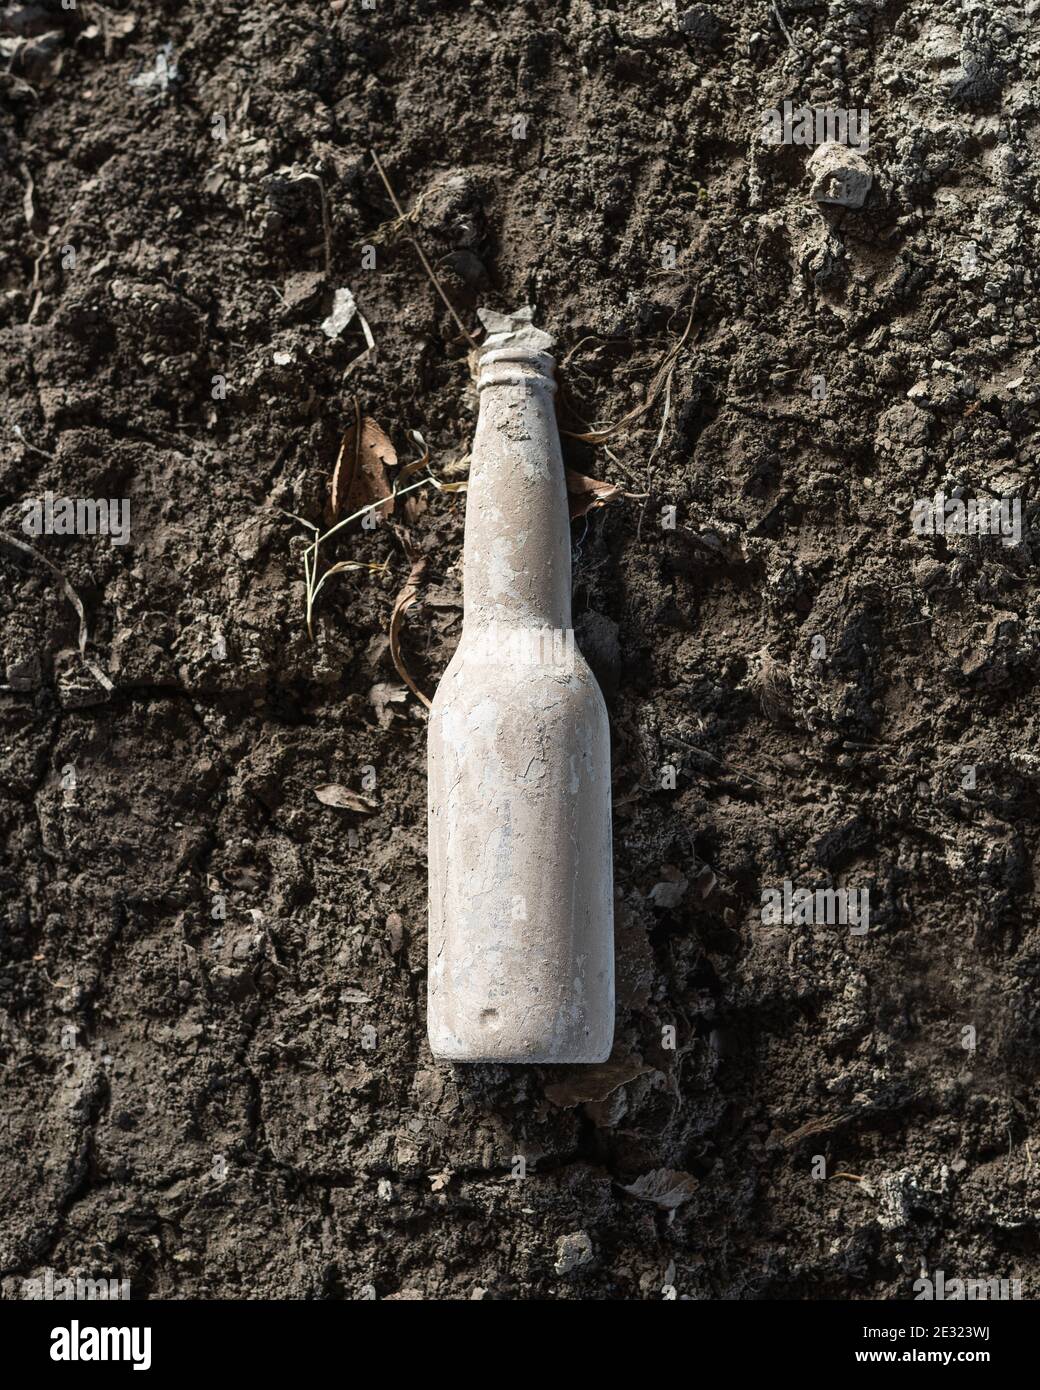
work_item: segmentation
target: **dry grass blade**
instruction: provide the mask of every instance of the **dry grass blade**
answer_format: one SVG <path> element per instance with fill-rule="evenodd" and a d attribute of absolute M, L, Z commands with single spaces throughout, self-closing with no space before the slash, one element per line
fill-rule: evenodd
<path fill-rule="evenodd" d="M 24 553 L 43 564 L 60 579 L 66 596 L 76 612 L 79 620 L 78 647 L 81 659 L 86 667 L 107 692 L 112 692 L 114 688 L 113 684 L 97 665 L 86 656 L 86 647 L 88 640 L 88 629 L 84 606 L 81 600 L 62 570 L 30 546 L 5 532 L 0 532 L 0 541 Z"/>
<path fill-rule="evenodd" d="M 274 510 L 306 527 L 316 534 L 320 534 L 320 528 L 314 523 L 294 513 L 290 512 L 283 508 L 277 507 Z"/>
<path fill-rule="evenodd" d="M 28 167 L 24 162 L 20 162 L 18 167 L 25 181 L 25 186 L 23 198 L 23 214 L 30 231 L 38 231 L 38 215 L 35 204 L 35 185 L 33 177 Z"/>
<path fill-rule="evenodd" d="M 343 572 L 365 570 L 377 573 L 386 573 L 389 562 L 389 556 L 381 563 L 348 560 L 336 562 L 325 571 L 319 584 L 318 589 L 328 576 Z"/>
<path fill-rule="evenodd" d="M 413 693 L 427 708 L 431 708 L 431 701 L 417 686 L 404 665 L 400 648 L 400 630 L 405 612 L 417 599 L 427 563 L 426 558 L 418 553 L 407 539 L 402 538 L 402 544 L 411 562 L 411 568 L 406 583 L 398 595 L 393 608 L 389 633 L 389 642 L 391 658 L 399 675 Z"/>
<path fill-rule="evenodd" d="M 421 456 L 404 465 L 395 480 L 394 487 L 395 495 L 406 479 L 428 465 L 430 457 L 429 447 L 421 434 L 418 430 L 411 430 L 410 434 L 413 440 L 422 451 Z"/>
<path fill-rule="evenodd" d="M 440 492 L 447 494 L 461 493 L 468 490 L 468 481 L 443 482 L 431 474 L 427 480 Z"/>
<path fill-rule="evenodd" d="M 393 483 L 393 495 L 389 511 L 393 513 L 396 506 L 397 497 L 404 484 L 420 470 L 428 469 L 430 454 L 429 448 L 419 431 L 411 430 L 410 435 L 422 452 L 420 457 L 404 465 L 398 473 Z M 410 524 L 416 521 L 421 510 L 420 499 L 413 496 L 407 498 L 403 505 L 404 519 Z M 432 474 L 427 480 L 433 482 Z"/>
<path fill-rule="evenodd" d="M 422 450 L 422 457 L 405 465 L 390 488 L 386 483 L 385 462 L 396 463 L 397 456 L 388 438 L 375 422 L 363 417 L 361 431 L 356 430 L 360 412 L 355 401 L 355 423 L 344 439 L 331 482 L 331 493 L 335 494 L 337 507 L 341 505 L 340 498 L 350 501 L 351 489 L 347 480 L 352 439 L 362 439 L 361 466 L 357 471 L 359 477 L 366 477 L 370 486 L 376 478 L 374 489 L 380 496 L 336 522 L 323 532 L 313 523 L 282 508 L 274 509 L 308 528 L 314 535 L 302 554 L 306 598 L 305 617 L 308 636 L 314 640 L 314 606 L 325 580 L 332 575 L 352 570 L 365 570 L 385 574 L 390 557 L 381 563 L 340 561 L 322 573 L 319 560 L 321 546 L 339 531 L 378 508 L 388 515 L 393 511 L 398 499 L 429 485 L 446 494 L 466 491 L 467 482 L 443 482 L 429 471 L 429 450 L 419 431 L 410 432 Z M 366 474 L 364 463 L 366 437 L 378 467 Z M 419 699 L 429 705 L 428 700 L 414 685 L 400 665 L 399 672 Z M 404 487 L 401 483 L 425 466 L 427 475 Z M 404 544 L 410 559 L 414 558 L 413 552 Z M 408 596 L 407 584 L 401 597 Z M 348 462 L 348 469 L 342 468 L 345 458 Z M 405 606 L 414 601 L 414 592 Z M 395 664 L 401 659 L 397 653 Z"/>
<path fill-rule="evenodd" d="M 385 507 L 385 500 L 376 500 L 352 513 L 318 536 L 308 549 L 313 552 L 318 545 L 322 543 L 354 521 L 374 510 Z M 432 483 L 441 490 L 454 490 L 451 485 L 440 484 L 436 479 L 431 476 L 407 487 L 398 489 L 394 495 L 399 496 L 404 495 Z"/>
<path fill-rule="evenodd" d="M 331 247 L 331 227 L 326 196 L 323 183 L 320 177 L 312 172 L 299 172 L 292 176 L 295 181 L 313 181 L 318 185 L 322 218 L 324 253 L 324 265 L 326 277 L 330 275 L 332 254 Z"/>
<path fill-rule="evenodd" d="M 397 476 L 394 486 L 394 496 L 413 490 L 418 484 L 414 484 L 407 488 L 400 486 L 422 468 L 427 467 L 427 478 L 421 479 L 422 483 L 430 483 L 437 491 L 447 494 L 459 493 L 467 490 L 469 484 L 465 481 L 445 482 L 436 476 L 429 468 L 430 449 L 419 431 L 413 429 L 410 433 L 413 439 L 422 450 L 422 456 L 405 465 Z"/>
<path fill-rule="evenodd" d="M 380 563 L 348 560 L 337 562 L 319 575 L 317 569 L 318 548 L 323 537 L 318 536 L 310 547 L 304 551 L 303 558 L 306 592 L 306 621 L 309 637 L 313 641 L 313 613 L 314 605 L 327 579 L 333 575 L 350 571 L 367 571 L 375 573 L 385 573 L 389 563 L 389 556 Z"/>
<path fill-rule="evenodd" d="M 358 309 L 357 317 L 365 339 L 366 347 L 347 367 L 344 373 L 344 380 L 351 375 L 364 363 L 375 356 L 376 344 L 371 328 L 364 314 Z"/>

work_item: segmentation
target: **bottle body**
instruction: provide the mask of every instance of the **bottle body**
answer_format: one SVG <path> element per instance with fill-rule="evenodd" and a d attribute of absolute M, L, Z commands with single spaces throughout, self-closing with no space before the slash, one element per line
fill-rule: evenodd
<path fill-rule="evenodd" d="M 614 1023 L 613 895 L 609 728 L 605 704 L 594 677 L 574 643 L 570 611 L 570 541 L 563 467 L 552 401 L 552 358 L 513 349 L 486 354 L 480 373 L 481 406 L 472 458 L 466 525 L 464 630 L 460 644 L 435 694 L 429 725 L 429 937 L 428 1026 L 433 1053 L 456 1061 L 593 1062 L 608 1058 Z"/>

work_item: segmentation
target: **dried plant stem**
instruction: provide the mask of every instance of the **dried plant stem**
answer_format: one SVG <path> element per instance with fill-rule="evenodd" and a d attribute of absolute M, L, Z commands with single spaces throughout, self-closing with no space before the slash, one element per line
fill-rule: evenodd
<path fill-rule="evenodd" d="M 407 238 L 411 243 L 416 252 L 429 279 L 463 335 L 476 347 L 476 340 L 465 326 L 446 294 L 416 238 L 406 233 Z M 403 225 L 407 225 L 407 218 L 390 184 L 377 153 L 374 148 L 370 151 L 376 169 L 394 208 Z"/>
<path fill-rule="evenodd" d="M 114 688 L 113 684 L 99 667 L 86 655 L 86 648 L 89 637 L 88 626 L 84 606 L 79 596 L 62 570 L 33 547 L 4 532 L 0 532 L 0 541 L 38 561 L 52 571 L 60 580 L 66 596 L 76 612 L 79 620 L 78 643 L 79 654 L 84 665 L 95 677 L 104 689 L 111 693 Z"/>
<path fill-rule="evenodd" d="M 309 638 L 313 641 L 313 616 L 314 604 L 326 579 L 337 573 L 353 570 L 368 570 L 378 572 L 385 572 L 388 560 L 380 564 L 358 561 L 341 561 L 320 572 L 319 553 L 321 544 L 350 523 L 359 519 L 370 512 L 386 506 L 387 498 L 382 498 L 370 503 L 338 522 L 327 531 L 323 533 L 312 523 L 289 512 L 283 512 L 315 532 L 314 539 L 303 552 L 303 561 L 306 591 L 306 624 Z M 392 497 L 401 496 L 427 485 L 435 486 L 440 490 L 457 490 L 457 486 L 444 485 L 431 476 L 403 488 L 393 490 Z"/>
<path fill-rule="evenodd" d="M 801 58 L 801 50 L 791 34 L 775 1 L 771 0 L 771 8 L 774 16 L 780 29 L 788 43 L 794 52 Z"/>
<path fill-rule="evenodd" d="M 360 518 L 369 512 L 386 506 L 388 499 L 384 497 L 372 502 L 338 522 L 327 531 L 319 535 L 309 548 L 316 552 L 318 543 L 326 540 L 351 522 Z M 437 481 L 431 477 L 422 479 L 417 482 L 406 487 L 392 492 L 391 497 L 401 496 L 426 485 L 438 486 Z"/>
<path fill-rule="evenodd" d="M 306 172 L 295 176 L 300 180 L 314 181 L 318 184 L 322 217 L 325 273 L 326 277 L 330 276 L 332 255 L 331 240 L 331 226 L 326 196 L 322 180 L 317 174 Z"/>
<path fill-rule="evenodd" d="M 668 352 L 657 369 L 647 389 L 644 400 L 613 424 L 602 429 L 579 433 L 563 430 L 562 434 L 580 441 L 600 445 L 626 427 L 635 423 L 652 408 L 664 388 L 669 390 L 675 364 L 691 332 L 696 304 L 696 299 L 691 307 L 686 326 L 681 336 Z"/>

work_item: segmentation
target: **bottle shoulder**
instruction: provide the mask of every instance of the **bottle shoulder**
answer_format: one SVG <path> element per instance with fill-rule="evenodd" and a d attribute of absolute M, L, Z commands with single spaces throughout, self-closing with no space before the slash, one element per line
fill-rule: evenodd
<path fill-rule="evenodd" d="M 508 649 L 499 649 L 465 633 L 438 685 L 431 708 L 431 717 L 435 717 L 446 705 L 476 707 L 487 699 L 497 704 L 517 707 L 535 700 L 544 709 L 558 709 L 560 713 L 580 710 L 607 720 L 606 706 L 597 680 L 569 632 L 567 640 L 538 639 L 535 635 L 518 641 Z"/>

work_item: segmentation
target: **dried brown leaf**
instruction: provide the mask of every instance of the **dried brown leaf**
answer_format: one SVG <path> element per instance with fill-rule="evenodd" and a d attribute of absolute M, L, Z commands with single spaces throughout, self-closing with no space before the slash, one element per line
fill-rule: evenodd
<path fill-rule="evenodd" d="M 647 1172 L 630 1185 L 622 1185 L 622 1190 L 638 1198 L 648 1201 L 665 1210 L 673 1210 L 692 1197 L 698 1186 L 698 1180 L 687 1172 L 662 1168 Z"/>
<path fill-rule="evenodd" d="M 393 495 L 386 469 L 397 464 L 397 455 L 392 443 L 380 426 L 368 416 L 363 416 L 355 399 L 355 418 L 345 432 L 330 483 L 329 521 L 332 525 L 344 514 L 349 515 L 380 499 L 386 499 L 386 503 L 380 510 L 388 516 L 393 507 Z"/>
<path fill-rule="evenodd" d="M 562 1108 L 571 1108 L 583 1103 L 594 1103 L 603 1101 L 623 1085 L 653 1069 L 638 1059 L 629 1059 L 584 1066 L 561 1081 L 545 1087 L 545 1095 L 554 1104 Z"/>
<path fill-rule="evenodd" d="M 385 573 L 388 561 L 384 560 L 380 563 L 355 561 L 340 561 L 329 567 L 322 576 L 322 580 L 332 575 L 345 572 L 362 570 L 379 573 Z"/>
<path fill-rule="evenodd" d="M 605 505 L 618 496 L 621 490 L 618 486 L 582 475 L 570 469 L 566 469 L 566 482 L 570 516 L 572 520 L 585 515 L 590 509 Z"/>
<path fill-rule="evenodd" d="M 315 796 L 323 805 L 366 814 L 370 814 L 378 809 L 378 802 L 339 784 L 324 784 L 315 788 Z"/>

